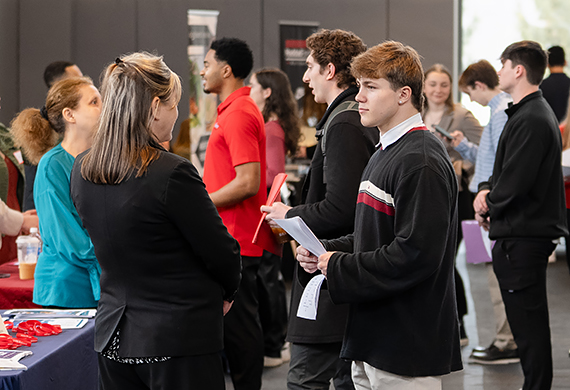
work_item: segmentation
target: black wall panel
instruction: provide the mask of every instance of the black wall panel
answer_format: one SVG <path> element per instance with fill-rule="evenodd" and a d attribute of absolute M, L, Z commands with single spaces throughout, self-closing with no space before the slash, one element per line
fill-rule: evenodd
<path fill-rule="evenodd" d="M 103 67 L 121 54 L 145 49 L 163 55 L 168 65 L 182 77 L 185 90 L 187 90 L 188 70 L 186 48 L 188 42 L 187 9 L 219 10 L 217 37 L 229 36 L 241 38 L 249 43 L 254 54 L 256 68 L 279 65 L 279 20 L 319 22 L 321 27 L 351 30 L 361 37 L 369 47 L 388 39 L 400 40 L 413 46 L 424 58 L 424 65 L 428 66 L 439 61 L 451 68 L 453 61 L 453 0 L 250 0 L 0 0 L 0 95 L 1 99 L 0 121 L 7 124 L 18 111 L 28 106 L 41 107 L 47 91 L 42 79 L 44 67 L 54 60 L 69 60 L 77 63 L 85 74 L 91 76 L 97 85 Z M 187 94 L 183 94 L 180 106 L 180 123 L 188 114 Z"/>
<path fill-rule="evenodd" d="M 12 118 L 11 114 L 18 111 L 19 107 L 19 35 L 18 27 L 19 25 L 19 0 L 0 0 L 0 98 L 3 98 L 0 102 L 0 121 L 7 125 Z"/>

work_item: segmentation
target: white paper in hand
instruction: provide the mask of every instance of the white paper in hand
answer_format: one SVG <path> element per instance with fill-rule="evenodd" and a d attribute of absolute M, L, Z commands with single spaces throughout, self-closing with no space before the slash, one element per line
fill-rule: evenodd
<path fill-rule="evenodd" d="M 567 149 L 562 152 L 562 166 L 570 167 L 570 149 Z"/>
<path fill-rule="evenodd" d="M 298 317 L 310 320 L 316 320 L 318 305 L 319 298 L 321 286 L 325 279 L 325 275 L 320 274 L 313 277 L 309 282 L 305 288 L 300 301 L 299 306 L 297 313 L 297 317 Z"/>
<path fill-rule="evenodd" d="M 296 216 L 296 217 L 285 219 L 274 219 L 273 221 L 286 231 L 289 235 L 310 252 L 317 257 L 327 252 L 321 243 L 300 217 Z"/>

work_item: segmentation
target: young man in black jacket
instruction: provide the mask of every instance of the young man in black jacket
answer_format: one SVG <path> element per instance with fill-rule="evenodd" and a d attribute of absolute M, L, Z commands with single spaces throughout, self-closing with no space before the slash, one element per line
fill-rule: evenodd
<path fill-rule="evenodd" d="M 268 212 L 267 220 L 287 218 L 300 216 L 319 238 L 332 238 L 353 232 L 356 199 L 361 174 L 375 148 L 378 138 L 378 129 L 364 127 L 361 123 L 354 99 L 358 91 L 350 71 L 350 61 L 366 49 L 361 39 L 352 33 L 341 30 L 322 30 L 307 38 L 307 47 L 312 51 L 306 61 L 308 67 L 302 80 L 312 88 L 316 103 L 328 103 L 327 111 L 317 126 L 318 143 L 302 192 L 302 205 L 291 208 L 281 203 L 275 203 L 270 207 L 262 206 L 262 211 Z M 303 269 L 297 268 L 293 280 L 290 315 L 287 339 L 291 344 L 291 361 L 287 381 L 288 390 L 309 389 L 329 389 L 331 378 L 337 390 L 354 389 L 350 371 L 350 363 L 339 358 L 348 312 L 348 305 L 333 305 L 327 290 L 320 293 L 319 310 L 316 321 L 299 318 L 296 315 L 305 282 L 309 279 Z M 339 112 L 345 102 L 353 102 L 353 109 Z"/>
<path fill-rule="evenodd" d="M 499 73 L 499 87 L 513 97 L 513 104 L 506 111 L 509 118 L 505 126 L 499 142 L 492 175 L 487 182 L 480 183 L 474 206 L 477 219 L 481 225 L 490 228 L 490 238 L 496 241 L 492 251 L 494 270 L 498 279 L 507 315 L 518 349 L 525 379 L 523 390 L 546 390 L 551 388 L 553 371 L 546 283 L 546 270 L 549 256 L 555 248 L 553 240 L 568 234 L 565 210 L 564 187 L 561 166 L 561 138 L 556 117 L 538 87 L 546 69 L 547 55 L 538 43 L 531 41 L 522 41 L 509 45 L 501 55 L 503 66 Z"/>
<path fill-rule="evenodd" d="M 352 375 L 356 389 L 412 389 L 441 390 L 441 376 L 462 368 L 459 335 L 459 324 L 454 289 L 454 261 L 456 244 L 458 184 L 452 164 L 442 142 L 428 131 L 419 113 L 423 104 L 423 72 L 419 56 L 415 50 L 398 42 L 389 41 L 370 49 L 353 60 L 352 69 L 360 85 L 358 100 L 362 124 L 379 128 L 382 147 L 371 158 L 362 175 L 357 202 L 354 234 L 323 242 L 328 252 L 317 258 L 300 246 L 297 251 L 299 261 L 307 272 L 321 271 L 327 278 L 328 291 L 334 303 L 350 303 L 350 313 L 341 354 L 342 359 L 352 360 Z"/>

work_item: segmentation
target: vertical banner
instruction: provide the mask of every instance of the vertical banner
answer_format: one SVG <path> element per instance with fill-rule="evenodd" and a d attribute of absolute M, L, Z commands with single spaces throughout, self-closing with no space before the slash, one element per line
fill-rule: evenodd
<path fill-rule="evenodd" d="M 204 59 L 211 43 L 215 38 L 219 11 L 201 10 L 187 10 L 188 21 L 189 41 L 187 50 L 189 61 L 189 93 L 190 97 L 189 106 L 190 110 L 189 125 L 191 145 L 191 161 L 202 175 L 206 148 L 209 137 L 217 115 L 217 95 L 204 93 L 200 72 L 203 67 Z"/>
<path fill-rule="evenodd" d="M 310 52 L 307 48 L 305 41 L 307 37 L 318 30 L 319 22 L 291 21 L 280 21 L 280 64 L 281 68 L 288 76 L 290 80 L 292 88 L 296 98 L 298 99 L 304 95 L 304 87 L 302 77 L 306 69 L 306 59 Z"/>

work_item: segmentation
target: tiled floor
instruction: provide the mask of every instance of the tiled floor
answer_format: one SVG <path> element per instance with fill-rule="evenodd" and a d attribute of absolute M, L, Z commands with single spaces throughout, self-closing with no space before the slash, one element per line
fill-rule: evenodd
<path fill-rule="evenodd" d="M 522 386 L 523 380 L 522 371 L 519 364 L 514 364 L 498 366 L 484 366 L 467 363 L 467 359 L 472 348 L 480 344 L 487 345 L 492 341 L 493 333 L 492 307 L 488 292 L 486 271 L 484 265 L 465 264 L 462 247 L 458 257 L 458 268 L 464 280 L 468 296 L 469 314 L 465 317 L 466 329 L 471 343 L 463 349 L 464 370 L 444 377 L 443 384 L 443 390 L 519 390 Z M 570 342 L 570 275 L 565 256 L 564 249 L 559 247 L 557 262 L 549 264 L 548 273 L 548 285 L 550 316 L 553 346 L 554 372 L 553 390 L 570 389 L 570 360 L 569 356 Z M 276 368 L 265 369 L 263 376 L 263 390 L 285 390 L 286 386 L 287 364 Z M 225 384 L 228 390 L 234 389 L 228 376 Z"/>

